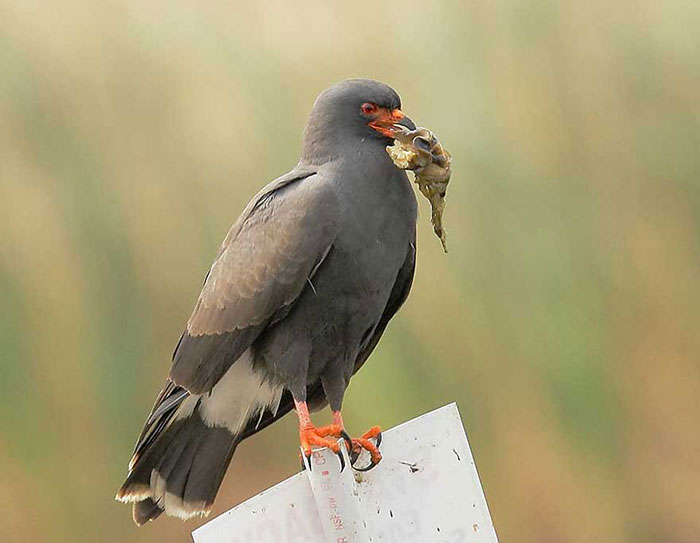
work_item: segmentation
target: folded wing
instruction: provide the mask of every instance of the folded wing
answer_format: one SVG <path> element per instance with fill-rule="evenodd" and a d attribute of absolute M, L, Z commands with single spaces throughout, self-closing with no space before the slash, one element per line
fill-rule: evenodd
<path fill-rule="evenodd" d="M 201 393 L 210 390 L 239 356 L 248 348 L 266 326 L 284 317 L 309 282 L 310 278 L 329 252 L 337 232 L 335 195 L 316 174 L 290 179 L 282 178 L 266 188 L 252 201 L 228 234 L 208 275 L 194 310 L 174 354 L 170 377 L 173 382 L 194 393 Z"/>

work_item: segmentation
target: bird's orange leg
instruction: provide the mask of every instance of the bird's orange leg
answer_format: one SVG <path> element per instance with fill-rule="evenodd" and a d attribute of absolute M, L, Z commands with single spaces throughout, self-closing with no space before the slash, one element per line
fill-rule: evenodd
<path fill-rule="evenodd" d="M 381 443 L 381 427 L 375 426 L 358 438 L 352 438 L 351 459 L 353 466 L 363 449 L 367 450 L 370 454 L 370 464 L 364 468 L 354 468 L 358 471 L 368 471 L 376 466 L 381 461 L 382 457 L 378 447 Z M 345 425 L 340 411 L 333 411 L 333 425 L 342 428 L 344 432 Z M 377 442 L 369 441 L 373 439 Z"/>
<path fill-rule="evenodd" d="M 307 459 L 311 457 L 312 451 L 312 446 L 324 447 L 328 448 L 340 457 L 341 471 L 345 468 L 345 461 L 342 455 L 337 439 L 341 438 L 345 439 L 350 450 L 352 450 L 352 442 L 342 426 L 335 423 L 335 418 L 333 424 L 322 427 L 315 427 L 312 423 L 306 402 L 299 402 L 295 400 L 295 406 L 299 420 L 300 443 L 303 453 Z"/>

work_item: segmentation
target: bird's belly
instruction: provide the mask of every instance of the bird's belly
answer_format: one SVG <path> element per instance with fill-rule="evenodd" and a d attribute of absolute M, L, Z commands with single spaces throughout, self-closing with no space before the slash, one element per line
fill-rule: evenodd
<path fill-rule="evenodd" d="M 410 241 L 406 239 L 399 243 L 394 240 L 388 246 L 385 239 L 375 239 L 361 245 L 359 251 L 356 245 L 335 245 L 315 275 L 309 279 L 307 286 L 287 316 L 268 330 L 261 349 L 269 378 L 286 386 L 301 375 L 305 375 L 307 384 L 315 382 L 323 372 L 333 370 L 350 377 L 359 350 L 371 335 L 383 312 L 399 271 L 404 261 Z"/>
<path fill-rule="evenodd" d="M 311 379 L 330 359 L 347 358 L 349 364 L 353 365 L 360 344 L 374 328 L 381 317 L 402 262 L 403 258 L 379 244 L 372 248 L 366 248 L 359 254 L 342 253 L 342 249 L 334 249 L 327 265 L 311 281 L 315 289 L 308 288 L 305 294 L 299 317 L 309 323 L 308 333 L 312 340 L 313 346 L 309 369 Z"/>

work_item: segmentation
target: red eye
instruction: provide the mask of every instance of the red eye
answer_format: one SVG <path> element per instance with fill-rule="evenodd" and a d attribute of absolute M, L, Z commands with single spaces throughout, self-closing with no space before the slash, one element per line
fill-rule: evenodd
<path fill-rule="evenodd" d="M 367 115 L 372 114 L 376 112 L 378 108 L 375 104 L 367 102 L 368 103 L 363 103 L 361 107 L 362 112 Z"/>

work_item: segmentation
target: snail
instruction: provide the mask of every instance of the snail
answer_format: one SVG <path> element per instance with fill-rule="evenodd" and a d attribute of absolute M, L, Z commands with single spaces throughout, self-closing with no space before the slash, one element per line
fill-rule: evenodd
<path fill-rule="evenodd" d="M 420 191 L 429 201 L 431 205 L 431 220 L 435 234 L 439 237 L 444 251 L 447 252 L 446 233 L 442 223 L 445 206 L 445 199 L 447 187 L 451 174 L 451 155 L 444 148 L 433 132 L 426 128 L 418 127 L 414 131 L 400 125 L 395 125 L 395 140 L 393 145 L 386 147 L 387 152 L 396 166 L 401 169 L 414 171 L 415 176 L 414 180 Z"/>

